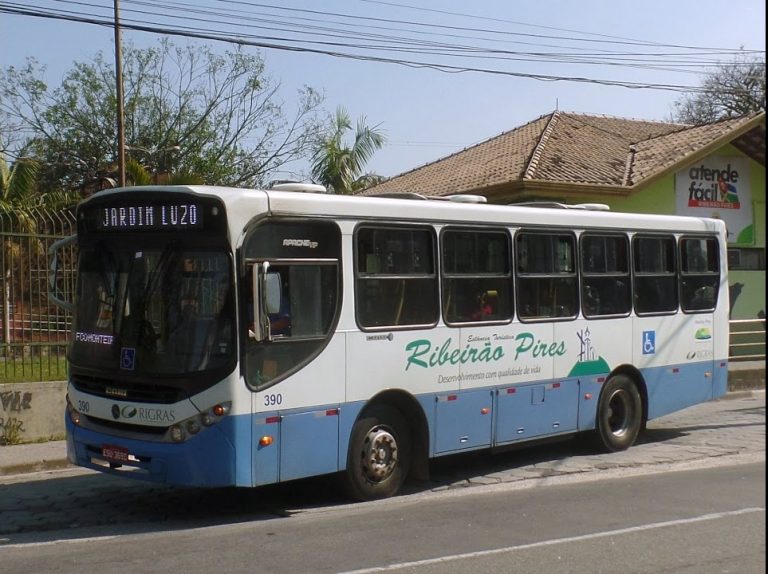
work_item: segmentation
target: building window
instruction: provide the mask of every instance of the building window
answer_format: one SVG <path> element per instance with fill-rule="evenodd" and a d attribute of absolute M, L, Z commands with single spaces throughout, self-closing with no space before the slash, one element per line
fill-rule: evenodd
<path fill-rule="evenodd" d="M 762 248 L 732 248 L 728 250 L 728 270 L 765 271 L 765 250 Z"/>

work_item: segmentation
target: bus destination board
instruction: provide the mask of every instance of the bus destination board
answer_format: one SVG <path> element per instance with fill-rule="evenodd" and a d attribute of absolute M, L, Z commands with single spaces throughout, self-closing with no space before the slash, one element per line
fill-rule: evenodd
<path fill-rule="evenodd" d="M 94 216 L 95 228 L 99 231 L 107 231 L 118 230 L 122 231 L 161 230 L 176 230 L 201 228 L 203 224 L 203 208 L 195 203 L 173 204 L 131 205 L 100 207 L 95 210 Z"/>

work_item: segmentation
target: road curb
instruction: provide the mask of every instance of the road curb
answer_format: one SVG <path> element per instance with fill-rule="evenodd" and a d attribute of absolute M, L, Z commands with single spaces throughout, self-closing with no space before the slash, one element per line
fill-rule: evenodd
<path fill-rule="evenodd" d="M 730 400 L 755 397 L 766 393 L 766 390 L 764 389 L 741 390 L 737 390 L 729 392 L 725 395 L 719 398 L 718 400 Z"/>
<path fill-rule="evenodd" d="M 11 465 L 0 467 L 0 476 L 4 477 L 16 475 L 64 469 L 70 467 L 75 467 L 65 458 L 63 459 L 56 459 Z"/>

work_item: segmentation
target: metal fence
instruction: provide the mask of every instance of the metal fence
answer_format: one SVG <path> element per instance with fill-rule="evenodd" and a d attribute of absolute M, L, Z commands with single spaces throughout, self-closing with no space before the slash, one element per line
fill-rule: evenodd
<path fill-rule="evenodd" d="M 52 212 L 39 209 L 9 210 L 0 208 L 0 313 L 2 317 L 2 331 L 0 335 L 0 382 L 55 380 L 66 380 L 65 348 L 72 318 L 62 310 L 49 302 L 47 297 L 48 249 L 55 241 L 75 233 L 75 218 L 71 211 Z M 62 276 L 59 289 L 71 293 L 74 286 L 73 262 L 75 254 L 73 250 L 67 254 L 66 267 L 69 271 Z"/>
<path fill-rule="evenodd" d="M 761 319 L 739 320 L 730 320 L 730 342 L 729 359 L 732 361 L 764 361 L 766 357 L 766 318 Z"/>

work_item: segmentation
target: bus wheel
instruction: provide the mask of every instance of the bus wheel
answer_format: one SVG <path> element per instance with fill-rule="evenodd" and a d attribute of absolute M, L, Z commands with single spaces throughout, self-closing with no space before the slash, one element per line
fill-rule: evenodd
<path fill-rule="evenodd" d="M 628 449 L 635 441 L 642 427 L 642 405 L 640 395 L 634 382 L 628 377 L 624 375 L 616 375 L 608 380 L 603 389 L 598 403 L 597 416 L 596 442 L 604 451 L 613 452 Z"/>
<path fill-rule="evenodd" d="M 358 500 L 370 500 L 390 497 L 397 493 L 404 482 L 410 466 L 411 452 L 409 427 L 399 411 L 387 405 L 375 405 L 364 412 L 360 419 L 355 423 L 351 434 L 347 467 L 345 475 L 347 490 L 352 497 Z"/>

